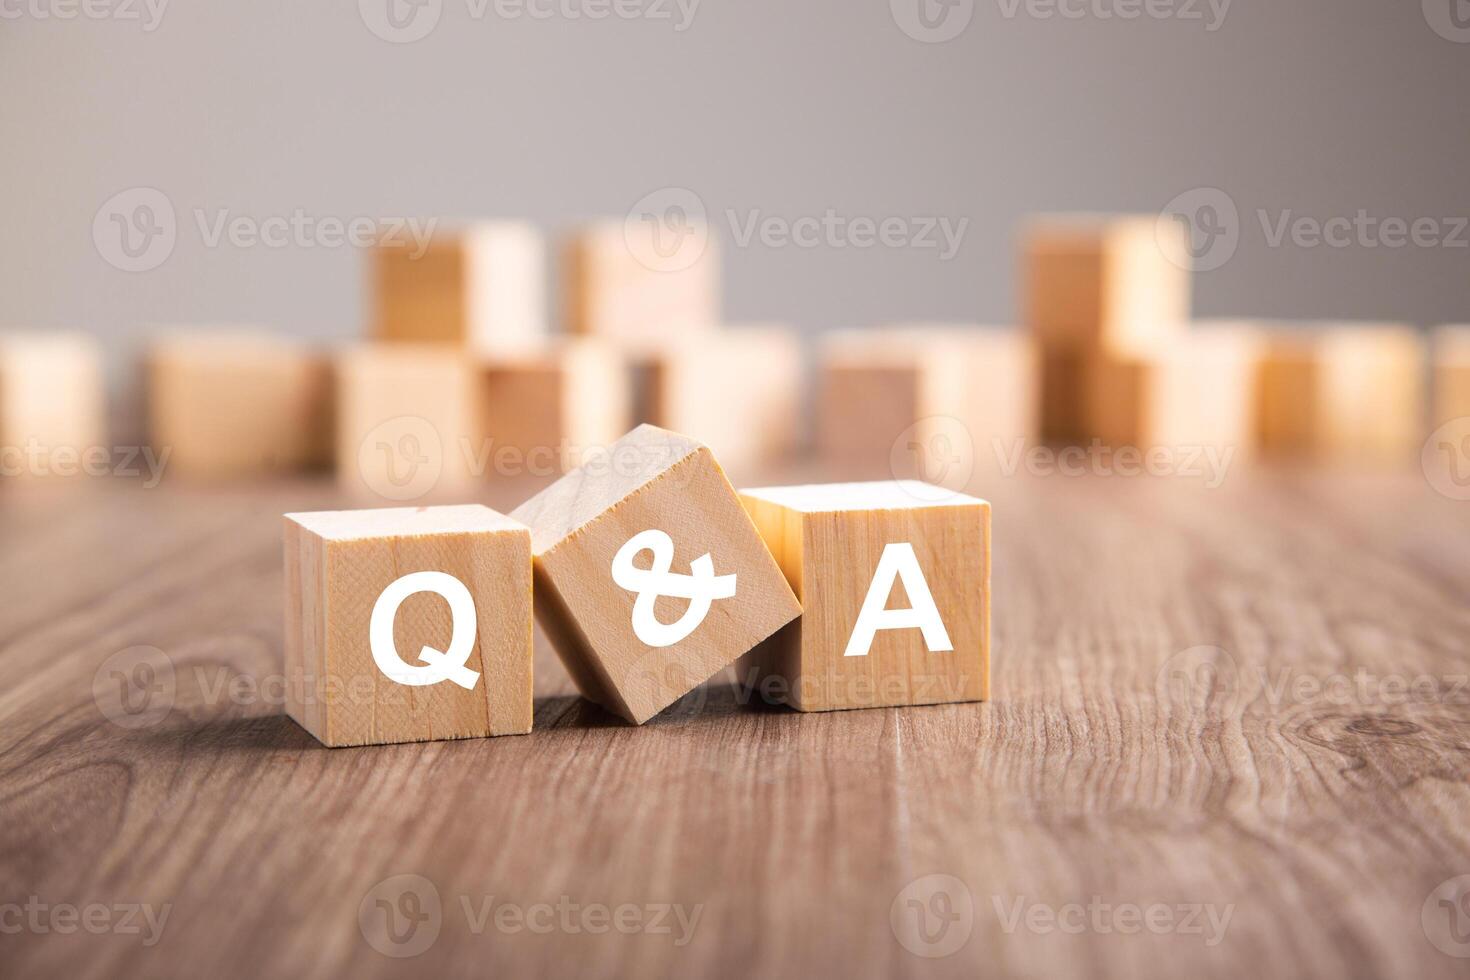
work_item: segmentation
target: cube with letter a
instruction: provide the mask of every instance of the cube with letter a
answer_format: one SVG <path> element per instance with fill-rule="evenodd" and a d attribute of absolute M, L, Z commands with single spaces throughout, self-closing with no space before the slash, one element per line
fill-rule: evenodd
<path fill-rule="evenodd" d="M 532 634 L 530 533 L 526 527 L 482 505 L 462 505 L 295 513 L 284 517 L 285 617 L 284 644 L 287 713 L 325 745 L 341 746 L 528 733 L 532 723 Z"/>
<path fill-rule="evenodd" d="M 637 724 L 643 723 L 801 614 L 795 597 L 709 448 L 687 437 L 650 425 L 641 425 L 516 509 L 511 516 L 531 527 L 535 566 L 536 616 L 583 696 Z"/>
<path fill-rule="evenodd" d="M 803 617 L 752 652 L 740 675 L 764 699 L 807 711 L 984 700 L 989 697 L 990 503 L 923 482 L 901 481 L 775 487 L 743 490 L 740 498 L 802 603 Z"/>

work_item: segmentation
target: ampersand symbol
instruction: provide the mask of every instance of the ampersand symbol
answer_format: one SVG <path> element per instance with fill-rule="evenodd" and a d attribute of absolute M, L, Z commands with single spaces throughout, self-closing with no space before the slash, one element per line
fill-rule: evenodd
<path fill-rule="evenodd" d="M 711 556 L 707 553 L 692 561 L 690 567 L 692 574 L 671 573 L 674 545 L 670 536 L 656 528 L 637 533 L 621 547 L 613 559 L 611 571 L 614 582 L 620 587 L 636 594 L 632 617 L 632 627 L 639 640 L 651 647 L 668 647 L 684 639 L 700 625 L 708 613 L 713 600 L 731 598 L 736 594 L 736 574 L 714 575 Z M 690 603 L 683 616 L 673 623 L 663 624 L 656 618 L 654 608 L 659 595 L 687 599 Z M 653 565 L 648 570 L 633 565 L 633 558 L 646 549 L 653 553 Z"/>

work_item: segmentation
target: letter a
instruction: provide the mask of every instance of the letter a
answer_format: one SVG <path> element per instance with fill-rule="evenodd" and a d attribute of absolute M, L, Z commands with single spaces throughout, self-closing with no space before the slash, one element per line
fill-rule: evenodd
<path fill-rule="evenodd" d="M 953 647 L 911 544 L 904 542 L 886 544 L 844 653 L 845 657 L 868 655 L 875 633 L 881 629 L 920 628 L 929 652 L 953 651 Z M 909 609 L 886 609 L 895 578 L 901 578 L 912 605 Z"/>

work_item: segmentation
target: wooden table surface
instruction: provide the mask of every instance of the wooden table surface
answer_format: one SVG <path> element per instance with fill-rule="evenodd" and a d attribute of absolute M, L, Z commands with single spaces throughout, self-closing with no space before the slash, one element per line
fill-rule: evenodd
<path fill-rule="evenodd" d="M 326 480 L 200 491 L 109 481 L 62 491 L 5 487 L 0 510 L 0 975 L 30 977 L 481 976 L 1216 976 L 1464 976 L 1470 951 L 1470 904 L 1430 893 L 1470 869 L 1470 506 L 1435 495 L 1420 477 L 1237 471 L 1215 491 L 1189 480 L 1100 477 L 1000 478 L 975 487 L 995 503 L 993 702 L 807 715 L 744 703 L 725 678 L 636 729 L 579 700 L 538 636 L 536 732 L 520 737 L 326 751 L 285 717 L 270 684 L 282 647 L 280 513 L 339 504 Z M 530 488 L 488 490 L 484 502 L 508 508 Z M 150 699 L 119 702 L 125 680 Z"/>

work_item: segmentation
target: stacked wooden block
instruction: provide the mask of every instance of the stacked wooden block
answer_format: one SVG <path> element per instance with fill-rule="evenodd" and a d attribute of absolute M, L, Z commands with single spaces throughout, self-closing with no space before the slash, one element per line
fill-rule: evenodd
<path fill-rule="evenodd" d="M 1184 226 L 1149 216 L 1057 216 L 1031 221 L 1024 234 L 1023 260 L 1026 319 L 1041 348 L 1042 430 L 1053 441 L 1153 448 L 1228 447 L 1238 455 L 1257 451 L 1273 457 L 1356 463 L 1404 462 L 1423 439 L 1422 340 L 1413 328 L 1392 324 L 1346 323 L 1293 324 L 1261 321 L 1189 321 L 1189 270 L 1177 260 L 1190 254 Z"/>
<path fill-rule="evenodd" d="M 1165 444 L 1244 441 L 1250 421 L 1242 410 L 1250 357 L 1250 342 L 1222 332 L 1203 337 L 1189 331 L 1190 273 L 1173 259 L 1187 252 L 1184 227 L 1147 216 L 1065 216 L 1037 218 L 1023 232 L 1023 302 L 1026 320 L 1041 349 L 1042 430 L 1047 440 L 1080 443 L 1091 440 L 1147 448 Z"/>
<path fill-rule="evenodd" d="M 587 227 L 568 238 L 560 264 L 564 330 L 552 333 L 547 312 L 548 260 L 541 232 L 522 222 L 490 221 L 438 232 L 422 243 L 387 239 L 371 252 L 371 338 L 337 352 L 316 349 L 251 329 L 211 330 L 156 338 L 146 358 L 149 431 L 168 472 L 182 476 L 234 478 L 335 465 L 344 486 L 385 502 L 459 493 L 487 474 L 553 477 L 598 456 L 637 419 L 700 435 L 733 471 L 751 473 L 793 458 L 802 440 L 804 415 L 815 414 L 817 447 L 826 461 L 847 474 L 931 479 L 955 487 L 1034 440 L 1148 448 L 1220 447 L 1319 462 L 1396 462 L 1412 458 L 1426 431 L 1422 338 L 1409 326 L 1363 323 L 1293 324 L 1235 321 L 1191 322 L 1187 229 L 1150 215 L 1038 216 L 1022 234 L 1024 331 L 966 325 L 914 324 L 828 333 L 820 343 L 815 413 L 805 412 L 803 350 L 793 331 L 776 325 L 721 326 L 718 243 L 702 231 L 682 229 L 677 244 L 655 223 L 638 220 Z M 62 472 L 45 462 L 45 446 L 58 446 L 59 463 L 102 442 L 102 382 L 97 353 L 84 338 L 17 334 L 0 346 L 0 429 L 7 473 L 27 442 L 37 448 L 21 472 Z M 1441 329 L 1435 348 L 1435 420 L 1463 417 L 1468 327 Z"/>
<path fill-rule="evenodd" d="M 516 222 L 486 222 L 439 232 L 424 243 L 386 239 L 370 253 L 371 339 L 330 355 L 250 330 L 208 331 L 156 340 L 148 354 L 149 424 L 154 443 L 170 452 L 175 472 L 197 477 L 240 477 L 335 463 L 345 487 L 390 501 L 457 492 L 488 472 L 541 477 L 562 473 L 606 449 L 636 418 L 700 432 L 737 468 L 757 467 L 791 454 L 800 410 L 801 348 L 792 330 L 776 326 L 720 327 L 718 248 L 712 240 L 684 267 L 644 265 L 654 243 L 630 239 L 653 232 L 639 223 L 593 225 L 571 236 L 563 255 L 565 332 L 548 330 L 546 245 L 537 229 Z"/>
<path fill-rule="evenodd" d="M 327 746 L 526 733 L 532 726 L 532 611 L 584 697 L 639 725 L 753 649 L 749 682 L 765 699 L 811 710 L 982 700 L 989 695 L 990 508 L 986 502 L 925 484 L 897 482 L 734 490 L 709 447 L 677 433 L 644 424 L 611 447 L 624 466 L 576 468 L 506 516 L 476 505 L 286 514 L 284 537 L 286 614 L 284 654 L 288 713 Z"/>

